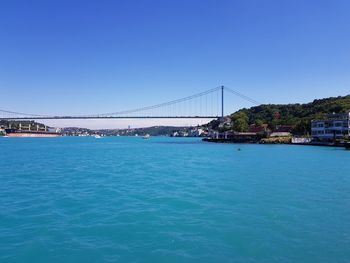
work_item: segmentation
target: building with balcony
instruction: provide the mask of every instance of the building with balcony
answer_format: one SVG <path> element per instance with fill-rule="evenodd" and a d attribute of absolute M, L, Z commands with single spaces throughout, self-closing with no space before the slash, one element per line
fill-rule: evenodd
<path fill-rule="evenodd" d="M 324 119 L 316 120 L 311 120 L 311 134 L 314 139 L 324 140 L 341 139 L 350 135 L 350 111 L 346 113 L 335 114 L 331 114 L 327 115 Z"/>

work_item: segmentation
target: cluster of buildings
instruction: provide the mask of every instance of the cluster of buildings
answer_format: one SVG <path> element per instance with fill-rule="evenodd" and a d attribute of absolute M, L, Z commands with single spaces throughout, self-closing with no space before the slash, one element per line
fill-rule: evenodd
<path fill-rule="evenodd" d="M 269 130 L 267 124 L 257 125 L 254 124 L 250 125 L 247 132 L 238 132 L 232 131 L 232 120 L 228 117 L 225 118 L 221 119 L 217 129 L 212 129 L 205 127 L 185 127 L 174 129 L 168 133 L 165 131 L 158 135 L 165 135 L 164 132 L 166 132 L 166 136 L 179 137 L 209 137 L 215 139 L 234 139 L 238 141 L 253 141 L 259 139 L 263 133 L 269 137 L 287 137 L 292 135 L 293 126 L 287 125 L 277 125 L 273 131 Z M 339 139 L 350 138 L 350 111 L 344 113 L 330 114 L 321 119 L 313 120 L 311 122 L 311 137 L 312 141 L 332 141 Z M 77 128 L 73 127 L 60 130 L 48 127 L 42 124 L 31 121 L 17 122 L 9 123 L 2 121 L 0 124 L 0 135 L 5 133 L 5 128 L 15 128 L 19 130 L 54 132 L 60 132 L 64 135 L 69 136 L 92 136 L 97 134 L 113 136 L 133 136 L 139 132 L 144 133 L 143 129 L 129 129 L 131 128 L 120 130 L 102 130 L 96 131 L 83 128 Z M 219 132 L 218 130 L 227 130 L 223 132 Z M 297 140 L 301 140 L 301 138 L 292 138 Z M 158 129 L 162 127 L 152 127 Z"/>
<path fill-rule="evenodd" d="M 329 142 L 339 139 L 350 139 L 350 111 L 336 114 L 335 113 L 324 116 L 324 118 L 311 121 L 311 136 L 306 139 L 301 138 L 292 138 L 298 142 L 308 142 L 312 141 Z M 267 124 L 263 124 L 259 126 L 254 124 L 250 125 L 247 132 L 236 132 L 231 130 L 232 124 L 230 118 L 226 117 L 221 122 L 218 127 L 222 130 L 227 130 L 223 132 L 219 132 L 218 130 L 209 130 L 209 137 L 215 139 L 229 139 L 237 141 L 253 141 L 259 140 L 259 135 L 264 134 L 271 138 L 272 137 L 292 137 L 293 135 L 292 131 L 294 127 L 290 125 L 277 125 L 273 131 L 269 130 Z"/>
<path fill-rule="evenodd" d="M 93 136 L 97 135 L 104 136 L 143 136 L 147 134 L 154 136 L 160 136 L 183 137 L 206 137 L 208 134 L 208 130 L 202 127 L 171 127 L 153 126 L 155 127 L 141 128 L 137 128 L 117 129 L 112 129 L 92 130 L 84 128 L 70 127 L 61 129 L 64 136 Z"/>
<path fill-rule="evenodd" d="M 175 131 L 170 135 L 173 137 L 204 137 L 208 136 L 209 133 L 208 130 L 201 127 L 196 127 L 189 130 L 181 130 Z"/>
<path fill-rule="evenodd" d="M 95 131 L 85 128 L 71 127 L 61 128 L 61 134 L 62 132 L 63 136 L 83 136 L 81 137 L 90 136 L 94 136 L 98 134 Z"/>
<path fill-rule="evenodd" d="M 227 128 L 225 132 L 220 132 L 217 130 L 209 130 L 209 137 L 216 139 L 233 139 L 240 142 L 249 142 L 258 140 L 262 137 L 267 135 L 270 137 L 286 137 L 292 135 L 293 126 L 287 125 L 279 125 L 272 131 L 269 129 L 267 124 L 258 125 L 252 124 L 248 126 L 248 131 L 244 132 L 238 132 L 228 128 L 230 128 L 232 124 L 228 119 L 230 118 L 225 118 L 225 122 L 220 123 L 219 128 Z"/>

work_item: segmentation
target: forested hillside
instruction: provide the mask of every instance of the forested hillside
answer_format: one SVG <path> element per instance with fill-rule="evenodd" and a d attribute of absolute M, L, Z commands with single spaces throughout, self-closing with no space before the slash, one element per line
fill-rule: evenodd
<path fill-rule="evenodd" d="M 230 116 L 233 121 L 233 130 L 240 131 L 247 131 L 250 124 L 255 124 L 258 126 L 264 124 L 268 124 L 268 126 L 271 130 L 275 129 L 277 125 L 293 125 L 295 134 L 306 134 L 310 132 L 310 121 L 313 119 L 323 118 L 325 114 L 346 112 L 350 110 L 350 95 L 346 96 L 341 96 L 315 100 L 313 102 L 305 104 L 288 104 L 284 105 L 280 104 L 267 104 L 249 108 L 249 109 L 244 108 L 230 115 Z"/>

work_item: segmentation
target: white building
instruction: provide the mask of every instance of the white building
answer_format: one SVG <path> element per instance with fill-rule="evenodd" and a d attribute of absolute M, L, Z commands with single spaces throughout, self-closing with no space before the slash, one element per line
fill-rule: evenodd
<path fill-rule="evenodd" d="M 231 127 L 231 122 L 232 122 L 231 118 L 228 117 L 224 117 L 224 118 L 219 121 L 221 121 L 218 127 L 220 128 Z"/>
<path fill-rule="evenodd" d="M 327 115 L 325 119 L 321 120 L 311 120 L 311 133 L 313 138 L 317 138 L 323 140 L 329 140 L 335 138 L 340 139 L 338 138 L 343 138 L 350 135 L 350 111 L 346 113 L 337 114 L 333 114 Z"/>
<path fill-rule="evenodd" d="M 191 130 L 191 136 L 197 137 L 201 136 L 204 132 L 204 130 L 200 128 L 195 128 Z"/>

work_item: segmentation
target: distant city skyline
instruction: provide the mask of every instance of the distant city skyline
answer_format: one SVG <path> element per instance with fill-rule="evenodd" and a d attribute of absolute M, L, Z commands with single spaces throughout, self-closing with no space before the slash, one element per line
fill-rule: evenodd
<path fill-rule="evenodd" d="M 202 1 L 196 0 L 158 1 L 24 1 L 14 0 L 0 2 L 0 71 L 1 109 L 42 114 L 72 115 L 112 112 L 152 105 L 180 98 L 223 85 L 236 90 L 263 103 L 306 103 L 318 98 L 350 94 L 350 1 L 272 1 Z M 76 121 L 44 121 L 47 125 L 62 126 L 78 126 L 90 128 L 119 128 L 161 125 L 198 125 L 208 120 L 143 120 Z M 226 108 L 226 114 L 253 105 L 239 98 L 231 97 Z"/>

